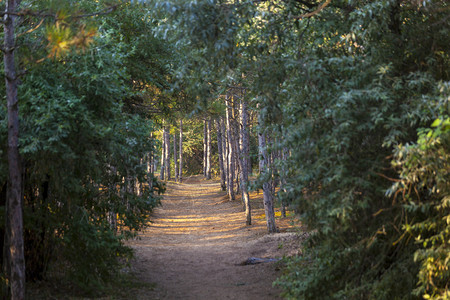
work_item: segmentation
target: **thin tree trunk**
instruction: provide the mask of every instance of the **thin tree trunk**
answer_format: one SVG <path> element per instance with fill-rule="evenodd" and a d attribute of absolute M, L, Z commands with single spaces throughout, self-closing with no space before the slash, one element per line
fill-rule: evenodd
<path fill-rule="evenodd" d="M 271 192 L 271 185 L 269 180 L 266 179 L 269 177 L 267 166 L 268 168 L 267 164 L 269 157 L 266 148 L 266 140 L 265 133 L 263 133 L 261 127 L 260 129 L 259 136 L 258 141 L 259 139 L 259 156 L 260 158 L 259 165 L 261 172 L 260 176 L 261 176 L 265 179 L 263 183 L 263 197 L 267 227 L 269 233 L 273 233 L 277 232 L 275 221 L 275 217 L 273 203 L 273 196 Z"/>
<path fill-rule="evenodd" d="M 162 142 L 161 157 L 161 165 L 160 178 L 161 180 L 165 180 L 165 160 L 166 156 L 165 154 L 166 144 L 165 146 L 166 138 L 165 140 L 166 134 L 166 128 L 163 124 Z"/>
<path fill-rule="evenodd" d="M 286 218 L 286 199 L 285 199 L 287 192 L 286 186 L 287 168 L 287 164 L 286 162 L 288 158 L 289 154 L 289 151 L 285 146 L 282 151 L 282 158 L 283 162 L 282 166 L 283 166 L 282 170 L 281 179 L 281 184 L 280 188 L 283 192 L 284 194 L 281 201 L 281 208 L 282 216 Z"/>
<path fill-rule="evenodd" d="M 222 140 L 222 136 L 220 120 L 216 118 L 217 136 L 218 153 L 219 161 L 219 166 L 221 182 L 221 187 L 222 191 L 226 191 L 226 186 L 225 179 L 226 181 L 224 170 L 223 151 Z"/>
<path fill-rule="evenodd" d="M 240 145 L 239 120 L 239 113 L 238 104 L 235 98 L 233 98 L 232 101 L 232 113 L 233 111 L 232 118 L 232 123 L 233 151 L 233 157 L 235 169 L 236 192 L 237 193 L 239 194 L 241 192 L 240 187 L 240 164 L 239 159 L 240 161 L 239 155 Z"/>
<path fill-rule="evenodd" d="M 180 184 L 182 182 L 182 178 L 183 158 L 183 123 L 181 119 L 180 121 L 180 132 L 179 149 L 179 180 Z"/>
<path fill-rule="evenodd" d="M 175 177 L 175 181 L 178 182 L 179 180 L 178 165 L 177 148 L 177 135 L 178 134 L 174 133 L 174 138 L 173 145 L 174 151 L 173 155 L 174 159 L 174 165 Z"/>
<path fill-rule="evenodd" d="M 240 135 L 241 139 L 240 152 L 241 160 L 240 158 L 241 166 L 241 174 L 240 178 L 241 184 L 242 197 L 245 209 L 246 219 L 246 224 L 251 226 L 251 208 L 249 195 L 248 190 L 248 168 L 249 146 L 248 119 L 248 114 L 247 103 L 245 99 L 241 97 L 241 126 Z"/>
<path fill-rule="evenodd" d="M 226 185 L 226 190 L 228 194 L 229 186 L 229 175 L 228 156 L 228 140 L 226 132 L 225 122 L 223 117 L 224 116 L 220 117 L 220 121 L 222 140 L 222 151 L 224 166 L 225 181 Z"/>
<path fill-rule="evenodd" d="M 4 259 L 5 269 L 7 278 L 10 284 L 11 299 L 16 300 L 21 300 L 25 298 L 25 266 L 24 251 L 23 228 L 23 216 L 22 211 L 23 207 L 22 190 L 21 192 L 22 179 L 20 163 L 19 144 L 19 118 L 18 95 L 18 84 L 15 61 L 15 17 L 6 13 L 3 20 L 4 24 L 4 66 L 5 78 L 8 121 L 8 170 L 9 174 L 7 195 L 6 212 L 5 242 L 4 247 L 9 248 L 5 251 L 7 255 Z M 8 0 L 6 3 L 5 12 L 15 13 L 19 2 L 15 0 Z"/>
<path fill-rule="evenodd" d="M 205 178 L 207 177 L 206 173 L 207 155 L 207 122 L 205 118 L 204 120 L 204 124 L 203 147 L 203 174 Z"/>
<path fill-rule="evenodd" d="M 166 130 L 165 133 L 165 171 L 166 179 L 169 180 L 171 179 L 170 160 L 170 133 L 169 135 L 170 129 L 170 125 L 168 125 Z"/>
<path fill-rule="evenodd" d="M 228 192 L 230 201 L 234 201 L 235 199 L 234 180 L 235 165 L 234 167 L 234 150 L 232 134 L 232 125 L 231 120 L 232 116 L 231 105 L 228 94 L 226 97 L 226 118 L 227 128 L 226 128 L 228 140 L 228 168 L 229 182 L 228 186 L 229 186 Z"/>
<path fill-rule="evenodd" d="M 206 166 L 206 179 L 211 179 L 211 120 L 212 119 L 208 118 L 207 125 L 207 147 Z"/>

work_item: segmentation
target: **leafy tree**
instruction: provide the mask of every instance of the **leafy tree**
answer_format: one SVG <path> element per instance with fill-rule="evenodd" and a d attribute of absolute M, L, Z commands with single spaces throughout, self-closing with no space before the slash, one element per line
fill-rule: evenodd
<path fill-rule="evenodd" d="M 146 224 L 148 214 L 159 201 L 159 194 L 164 187 L 145 171 L 145 158 L 155 150 L 156 144 L 150 136 L 154 129 L 147 106 L 132 107 L 135 99 L 154 99 L 150 94 L 157 86 L 161 95 L 169 70 L 163 67 L 168 63 L 160 60 L 159 52 L 165 49 L 165 44 L 152 37 L 151 19 L 138 17 L 143 14 L 140 8 L 121 1 L 121 10 L 116 14 L 110 14 L 113 6 L 99 2 L 22 2 L 15 15 L 21 20 L 13 33 L 21 47 L 16 49 L 15 68 L 26 71 L 26 76 L 13 78 L 18 90 L 18 107 L 20 111 L 20 148 L 22 183 L 17 183 L 23 192 L 25 251 L 27 279 L 32 280 L 45 278 L 50 267 L 58 265 L 64 269 L 77 285 L 85 291 L 95 291 L 106 283 L 118 270 L 119 259 L 131 255 L 130 249 L 123 242 Z M 24 276 L 17 278 L 12 275 L 12 298 L 22 299 L 24 291 Z M 2 170 L 8 170 L 6 144 L 0 150 Z M 6 141 L 7 125 L 5 121 L 1 123 L 1 140 Z M 1 173 L 1 186 L 14 181 L 5 177 L 6 171 Z M 150 68 L 137 68 L 135 62 L 138 57 Z M 151 41 L 154 47 L 150 49 L 146 43 L 133 43 L 141 39 Z M 1 119 L 6 120 L 6 105 L 1 105 Z M 13 243 L 10 239 L 6 239 L 5 250 Z M 8 257 L 3 256 L 3 266 L 8 266 Z M 94 24 L 89 16 L 97 16 Z M 20 235 L 22 230 L 16 227 L 16 233 Z M 139 32 L 148 34 L 147 40 Z M 121 19 L 121 12 L 128 17 Z M 1 200 L 7 202 L 4 194 Z M 5 269 L 7 277 L 10 270 Z"/>
<path fill-rule="evenodd" d="M 285 191 L 280 195 L 301 213 L 303 222 L 314 231 L 302 257 L 289 262 L 287 272 L 278 282 L 284 289 L 286 298 L 323 299 L 331 298 L 372 299 L 407 299 L 423 295 L 445 298 L 446 266 L 445 255 L 441 254 L 437 237 L 445 237 L 442 230 L 419 228 L 425 224 L 444 228 L 440 221 L 447 211 L 442 205 L 446 188 L 439 187 L 444 196 L 420 194 L 420 204 L 412 208 L 395 198 L 387 197 L 386 190 L 404 191 L 409 200 L 414 186 L 425 188 L 434 186 L 434 181 L 424 183 L 428 172 L 436 172 L 436 182 L 448 182 L 445 171 L 435 170 L 439 163 L 426 164 L 430 169 L 421 170 L 413 163 L 425 150 L 423 160 L 445 159 L 446 153 L 436 141 L 420 139 L 416 146 L 396 148 L 398 145 L 417 141 L 417 128 L 427 128 L 436 119 L 439 108 L 435 99 L 446 97 L 436 92 L 441 81 L 445 85 L 449 78 L 448 34 L 449 30 L 448 5 L 445 1 L 406 2 L 391 0 L 387 1 L 241 1 L 206 1 L 158 2 L 155 8 L 163 8 L 170 13 L 160 27 L 163 31 L 175 28 L 175 37 L 189 37 L 179 42 L 189 49 L 189 60 L 180 76 L 200 95 L 223 92 L 229 84 L 241 83 L 246 87 L 253 104 L 258 104 L 262 131 L 282 133 L 282 139 L 275 145 L 275 149 L 291 149 L 288 161 L 279 165 L 285 175 Z M 401 167 L 401 186 L 391 188 L 392 180 L 399 180 L 390 162 L 396 152 L 395 167 Z M 413 240 L 414 235 L 421 242 L 427 241 L 424 253 Z M 420 288 L 411 295 L 418 280 Z M 438 139 L 445 145 L 445 134 Z M 441 121 L 447 118 L 442 114 Z M 420 218 L 417 209 L 423 214 Z"/>

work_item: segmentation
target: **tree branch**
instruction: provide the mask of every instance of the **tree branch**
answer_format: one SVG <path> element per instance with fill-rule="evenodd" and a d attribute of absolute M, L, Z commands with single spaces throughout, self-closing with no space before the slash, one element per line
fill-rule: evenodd
<path fill-rule="evenodd" d="M 308 13 L 292 17 L 295 19 L 302 19 L 311 17 L 317 14 L 321 11 L 327 6 L 331 3 L 331 0 L 326 0 L 325 2 L 318 7 L 315 11 Z"/>

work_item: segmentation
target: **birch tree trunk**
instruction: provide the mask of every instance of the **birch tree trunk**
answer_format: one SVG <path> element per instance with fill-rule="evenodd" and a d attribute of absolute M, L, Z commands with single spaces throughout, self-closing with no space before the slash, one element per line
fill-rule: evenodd
<path fill-rule="evenodd" d="M 15 61 L 15 21 L 16 17 L 7 13 L 16 13 L 17 8 L 19 1 L 13 0 L 9 0 L 5 2 L 4 29 L 4 65 L 8 123 L 8 146 L 7 150 L 8 164 L 8 181 L 6 211 L 5 243 L 4 244 L 6 256 L 4 258 L 5 274 L 10 284 L 11 299 L 16 300 L 21 300 L 25 298 L 25 266 L 24 251 L 23 228 L 23 216 L 22 211 L 23 205 L 22 192 L 21 188 L 22 182 L 19 148 L 19 118 L 18 95 L 18 82 Z"/>
<path fill-rule="evenodd" d="M 204 124 L 203 147 L 203 174 L 205 178 L 207 177 L 206 173 L 207 155 L 207 122 L 205 118 L 204 120 Z"/>
<path fill-rule="evenodd" d="M 208 118 L 207 125 L 207 146 L 206 165 L 206 179 L 211 179 L 211 120 L 212 119 Z"/>
<path fill-rule="evenodd" d="M 232 112 L 231 103 L 227 94 L 226 99 L 226 127 L 228 142 L 228 175 L 229 180 L 228 184 L 229 188 L 228 189 L 229 198 L 231 201 L 235 201 L 234 178 L 235 178 L 234 174 L 235 170 L 234 159 L 234 149 L 232 133 Z"/>
<path fill-rule="evenodd" d="M 168 125 L 165 131 L 165 157 L 164 161 L 165 167 L 166 179 L 169 180 L 171 179 L 170 160 L 170 133 L 169 135 L 170 130 L 170 126 Z"/>
<path fill-rule="evenodd" d="M 264 134 L 261 129 L 258 135 L 259 147 L 259 156 L 260 158 L 259 165 L 261 172 L 260 177 L 264 178 L 263 187 L 263 199 L 268 232 L 273 233 L 277 232 L 275 223 L 275 219 L 273 203 L 273 196 L 271 192 L 271 185 L 268 179 L 270 175 L 267 164 L 269 157 L 266 148 L 266 139 L 265 132 Z"/>
<path fill-rule="evenodd" d="M 241 97 L 241 110 L 241 127 L 240 133 L 241 141 L 240 150 L 241 174 L 240 178 L 241 186 L 242 197 L 245 209 L 246 221 L 246 225 L 251 225 L 251 208 L 248 190 L 248 168 L 249 146 L 248 119 L 248 114 L 247 103 L 245 99 Z"/>
<path fill-rule="evenodd" d="M 226 186 L 225 179 L 223 155 L 222 136 L 220 120 L 216 118 L 217 136 L 218 154 L 219 160 L 219 164 L 221 187 L 222 191 L 226 191 Z"/>
<path fill-rule="evenodd" d="M 180 120 L 180 132 L 179 149 L 179 180 L 180 184 L 182 182 L 182 178 L 183 158 L 183 122 L 184 121 Z"/>
<path fill-rule="evenodd" d="M 178 134 L 174 133 L 173 150 L 174 148 L 173 153 L 174 163 L 175 181 L 178 182 L 179 182 L 178 164 L 177 149 L 177 135 Z"/>

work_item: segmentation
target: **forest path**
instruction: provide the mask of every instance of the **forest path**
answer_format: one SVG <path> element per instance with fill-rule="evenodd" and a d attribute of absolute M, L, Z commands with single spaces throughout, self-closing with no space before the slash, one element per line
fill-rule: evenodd
<path fill-rule="evenodd" d="M 272 282 L 282 273 L 277 270 L 277 263 L 266 263 L 254 265 L 238 265 L 250 257 L 280 257 L 293 249 L 282 245 L 294 242 L 298 246 L 297 234 L 291 233 L 283 233 L 272 235 L 266 235 L 265 219 L 261 215 L 261 208 L 255 210 L 254 226 L 245 226 L 245 218 L 240 201 L 231 202 L 226 200 L 225 192 L 221 192 L 218 181 L 204 181 L 200 175 L 188 178 L 181 184 L 170 182 L 167 186 L 167 191 L 160 207 L 156 208 L 150 219 L 154 222 L 131 245 L 135 250 L 136 258 L 132 263 L 132 270 L 140 280 L 156 285 L 153 290 L 141 290 L 130 296 L 140 299 L 279 299 L 280 290 L 271 286 Z M 286 219 L 282 222 L 287 229 L 289 223 Z"/>

